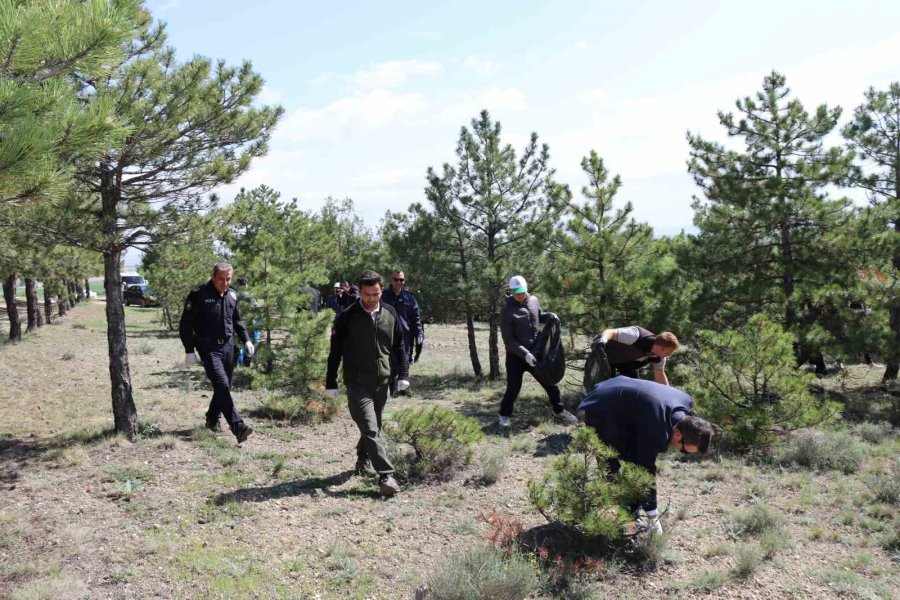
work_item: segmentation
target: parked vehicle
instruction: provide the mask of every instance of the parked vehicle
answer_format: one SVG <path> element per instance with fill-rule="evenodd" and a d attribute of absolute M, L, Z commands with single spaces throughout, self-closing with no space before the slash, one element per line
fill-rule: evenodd
<path fill-rule="evenodd" d="M 126 273 L 121 275 L 122 284 L 122 288 L 124 292 L 129 286 L 138 285 L 147 285 L 148 283 L 146 279 L 142 275 L 135 273 Z"/>
<path fill-rule="evenodd" d="M 123 294 L 125 306 L 135 305 L 140 307 L 159 306 L 160 302 L 153 294 L 148 285 L 132 285 L 128 286 Z"/>

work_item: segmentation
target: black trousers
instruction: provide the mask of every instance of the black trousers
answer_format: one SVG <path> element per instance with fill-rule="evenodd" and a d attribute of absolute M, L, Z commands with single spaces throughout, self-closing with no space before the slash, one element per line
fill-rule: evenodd
<path fill-rule="evenodd" d="M 619 458 L 610 459 L 608 463 L 611 475 L 618 473 L 621 468 L 621 462 L 627 462 L 643 468 L 656 478 L 656 469 L 655 462 L 651 465 L 638 465 L 635 461 L 630 459 L 636 455 L 635 445 L 637 436 L 633 430 L 624 430 L 614 421 L 610 419 L 602 420 L 594 420 L 586 418 L 585 424 L 593 428 L 602 442 L 618 452 Z M 643 500 L 633 503 L 629 508 L 630 512 L 636 512 L 640 507 L 647 511 L 657 509 L 657 490 L 655 482 Z"/>
<path fill-rule="evenodd" d="M 224 416 L 232 432 L 236 433 L 244 423 L 235 406 L 231 393 L 231 384 L 235 363 L 235 347 L 229 338 L 225 344 L 204 347 L 200 354 L 207 376 L 213 387 L 213 395 L 206 416 L 208 421 L 217 420 L 220 414 Z"/>
<path fill-rule="evenodd" d="M 507 386 L 501 403 L 500 416 L 510 417 L 513 412 L 513 406 L 521 389 L 524 373 L 528 372 L 534 376 L 534 369 L 527 364 L 523 358 L 513 354 L 507 354 L 505 362 L 507 382 Z M 535 378 L 548 394 L 548 399 L 555 414 L 561 413 L 564 409 L 559 388 L 555 385 L 548 385 Z"/>

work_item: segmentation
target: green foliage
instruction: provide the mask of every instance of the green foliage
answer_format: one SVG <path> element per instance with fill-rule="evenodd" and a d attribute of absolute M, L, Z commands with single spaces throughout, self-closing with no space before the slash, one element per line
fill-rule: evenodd
<path fill-rule="evenodd" d="M 629 463 L 622 463 L 620 473 L 611 476 L 608 464 L 609 460 L 616 457 L 615 451 L 604 445 L 591 428 L 580 428 L 574 434 L 572 440 L 564 455 L 556 459 L 541 481 L 530 481 L 528 485 L 529 497 L 533 505 L 549 522 L 557 522 L 572 526 L 587 537 L 610 541 L 621 538 L 624 533 L 624 526 L 634 520 L 627 510 L 628 506 L 644 497 L 653 484 L 653 477 L 644 470 Z"/>
<path fill-rule="evenodd" d="M 315 382 L 321 379 L 325 371 L 328 351 L 328 334 L 333 318 L 332 312 L 327 310 L 317 315 L 304 311 L 299 311 L 287 318 L 285 323 L 286 335 L 269 346 L 264 344 L 257 360 L 270 365 L 271 371 L 261 375 L 255 380 L 260 385 L 273 387 L 301 397 L 310 395 Z"/>
<path fill-rule="evenodd" d="M 0 2 L 0 52 L 4 58 L 0 71 L 0 129 L 3 135 L 0 153 L 0 205 L 38 199 L 56 199 L 66 194 L 72 181 L 71 159 L 75 157 L 95 157 L 109 145 L 122 139 L 129 131 L 116 116 L 110 103 L 100 98 L 85 98 L 83 103 L 78 101 L 77 80 L 106 76 L 124 57 L 123 46 L 135 35 L 138 24 L 146 18 L 137 0 L 88 0 L 37 0 L 28 2 Z"/>
<path fill-rule="evenodd" d="M 784 76 L 775 72 L 765 77 L 760 92 L 736 101 L 737 114 L 719 112 L 719 120 L 730 138 L 738 138 L 746 145 L 742 153 L 688 133 L 691 150 L 689 170 L 706 197 L 694 201 L 695 222 L 700 232 L 682 255 L 683 262 L 704 285 L 692 317 L 711 328 L 745 323 L 753 313 L 763 312 L 779 320 L 809 352 L 826 349 L 838 342 L 841 322 L 834 311 L 845 312 L 858 287 L 855 254 L 846 234 L 851 233 L 854 214 L 848 199 L 830 200 L 825 186 L 842 182 L 850 171 L 852 153 L 824 146 L 824 140 L 835 127 L 842 111 L 821 105 L 810 115 L 799 100 L 791 98 Z"/>
<path fill-rule="evenodd" d="M 832 408 L 813 397 L 808 388 L 810 376 L 795 369 L 791 335 L 764 315 L 756 315 L 738 329 L 719 332 L 703 330 L 697 333 L 693 351 L 685 354 L 690 367 L 686 374 L 685 390 L 693 396 L 702 416 L 723 427 L 722 443 L 735 449 L 745 450 L 770 444 L 777 433 L 796 429 L 823 422 L 832 416 Z"/>
<path fill-rule="evenodd" d="M 740 509 L 732 515 L 729 527 L 729 534 L 736 538 L 747 536 L 758 536 L 769 530 L 776 530 L 780 529 L 782 521 L 772 508 L 762 502 L 757 501 L 748 509 Z"/>
<path fill-rule="evenodd" d="M 777 464 L 792 465 L 819 470 L 838 470 L 845 474 L 854 473 L 859 469 L 865 456 L 866 449 L 852 434 L 845 432 L 831 432 L 811 430 L 801 430 L 793 433 L 774 453 L 774 459 Z"/>
<path fill-rule="evenodd" d="M 319 423 L 331 421 L 340 411 L 343 404 L 341 400 L 331 398 L 324 394 L 308 391 L 303 395 L 293 395 L 269 394 L 257 410 L 258 414 L 271 419 L 305 423 Z"/>
<path fill-rule="evenodd" d="M 459 554 L 447 558 L 428 578 L 429 598 L 436 600 L 522 600 L 533 595 L 539 583 L 534 565 L 515 553 L 508 555 L 489 546 L 479 545 Z"/>
<path fill-rule="evenodd" d="M 489 485 L 493 484 L 500 480 L 503 473 L 506 469 L 508 458 L 508 449 L 504 446 L 488 446 L 482 450 L 480 457 L 482 472 L 482 481 Z"/>
<path fill-rule="evenodd" d="M 473 445 L 483 437 L 479 423 L 476 419 L 461 415 L 438 405 L 431 405 L 426 407 L 405 409 L 394 413 L 391 420 L 384 425 L 384 433 L 392 442 L 410 445 L 415 453 L 409 475 L 421 477 L 446 477 L 456 468 L 471 461 Z"/>

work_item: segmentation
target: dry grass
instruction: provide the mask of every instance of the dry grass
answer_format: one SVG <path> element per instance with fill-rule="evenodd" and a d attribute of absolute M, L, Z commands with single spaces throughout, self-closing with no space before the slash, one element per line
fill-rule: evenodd
<path fill-rule="evenodd" d="M 390 400 L 387 411 L 436 403 L 478 419 L 487 435 L 475 451 L 479 459 L 449 482 L 409 485 L 390 502 L 378 498 L 374 479 L 351 475 L 357 432 L 346 411 L 329 423 L 291 425 L 259 418 L 249 441 L 239 448 L 230 433 L 210 434 L 201 426 L 211 391 L 201 370 L 184 368 L 181 344 L 152 321 L 155 310 L 127 309 L 135 403 L 148 436 L 135 443 L 107 434 L 111 421 L 103 303 L 77 307 L 59 326 L 46 327 L 17 345 L 0 347 L 0 490 L 0 598 L 240 597 L 406 598 L 451 556 L 479 544 L 487 528 L 479 516 L 499 512 L 518 519 L 526 531 L 544 523 L 527 502 L 524 482 L 539 475 L 565 447 L 570 431 L 553 423 L 542 391 L 529 378 L 517 404 L 512 435 L 505 439 L 493 431 L 503 383 L 479 384 L 470 377 L 464 329 L 430 325 L 423 360 L 412 368 L 413 395 Z M 900 572 L 882 538 L 892 532 L 894 506 L 877 502 L 864 480 L 886 471 L 887 460 L 897 453 L 896 434 L 882 430 L 865 433 L 879 444 L 857 473 L 787 472 L 776 466 L 724 462 L 691 463 L 663 458 L 659 484 L 661 506 L 677 517 L 666 520 L 671 558 L 654 571 L 639 576 L 613 566 L 582 584 L 597 597 L 661 597 L 704 592 L 718 598 L 834 597 L 836 592 L 900 597 Z M 762 497 L 780 520 L 783 538 L 739 540 L 755 549 L 737 551 L 729 530 L 735 509 Z M 244 413 L 260 406 L 264 393 L 240 388 L 235 395 Z M 493 485 L 484 485 L 486 467 L 505 454 L 503 473 Z M 58 360 L 66 351 L 74 353 L 72 360 Z"/>

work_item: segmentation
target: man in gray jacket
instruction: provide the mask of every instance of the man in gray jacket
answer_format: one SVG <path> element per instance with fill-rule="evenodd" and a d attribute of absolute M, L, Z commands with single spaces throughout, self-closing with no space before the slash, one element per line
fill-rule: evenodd
<path fill-rule="evenodd" d="M 507 387 L 501 403 L 499 421 L 500 428 L 510 428 L 514 403 L 521 389 L 524 373 L 529 371 L 534 377 L 534 368 L 537 363 L 536 357 L 531 354 L 530 350 L 540 330 L 539 324 L 554 313 L 542 313 L 537 297 L 528 294 L 528 287 L 525 278 L 521 276 L 514 276 L 509 281 L 510 296 L 500 315 L 500 329 L 506 349 L 506 358 L 505 362 L 507 381 Z M 577 423 L 578 419 L 563 407 L 559 386 L 547 384 L 537 379 L 547 393 L 550 404 L 557 418 L 566 423 Z"/>

